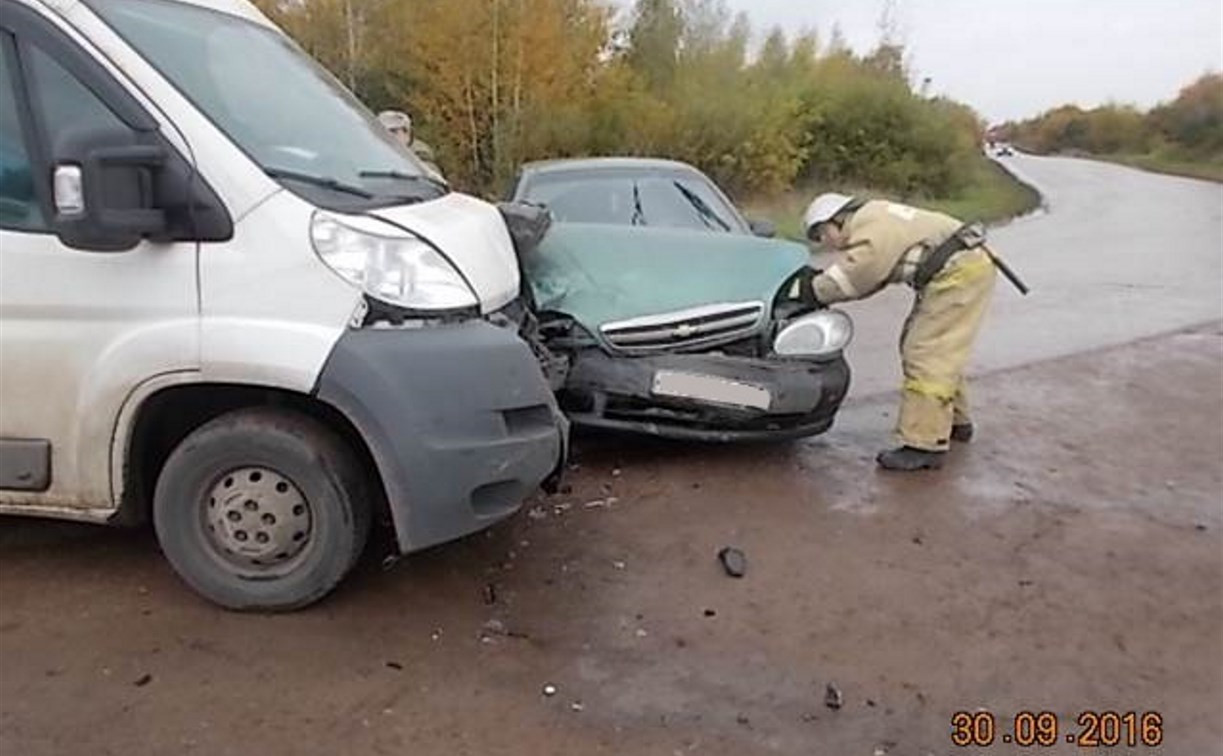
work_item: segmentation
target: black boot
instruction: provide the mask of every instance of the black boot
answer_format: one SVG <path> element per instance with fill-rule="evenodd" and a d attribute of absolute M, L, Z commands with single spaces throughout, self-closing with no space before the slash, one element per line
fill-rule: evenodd
<path fill-rule="evenodd" d="M 954 442 L 966 443 L 972 440 L 974 433 L 974 427 L 971 421 L 959 424 L 954 424 L 951 429 L 950 438 Z"/>
<path fill-rule="evenodd" d="M 887 470 L 902 471 L 913 471 L 925 469 L 938 469 L 942 466 L 946 452 L 940 451 L 929 451 L 906 446 L 902 446 L 897 448 L 881 452 L 877 457 L 877 462 L 880 467 Z"/>

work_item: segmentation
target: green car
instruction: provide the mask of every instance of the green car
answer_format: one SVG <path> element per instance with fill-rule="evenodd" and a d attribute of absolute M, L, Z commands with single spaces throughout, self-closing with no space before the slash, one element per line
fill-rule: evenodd
<path fill-rule="evenodd" d="M 534 162 L 523 167 L 509 196 L 512 206 L 545 208 L 550 225 L 534 245 L 519 245 L 526 301 L 535 317 L 528 337 L 551 365 L 561 405 L 574 424 L 678 438 L 725 441 L 809 436 L 828 430 L 847 390 L 850 373 L 842 353 L 852 336 L 852 321 L 841 311 L 816 309 L 801 299 L 799 281 L 812 274 L 806 246 L 774 238 L 771 226 L 748 223 L 712 181 L 687 164 L 655 159 L 600 158 Z"/>

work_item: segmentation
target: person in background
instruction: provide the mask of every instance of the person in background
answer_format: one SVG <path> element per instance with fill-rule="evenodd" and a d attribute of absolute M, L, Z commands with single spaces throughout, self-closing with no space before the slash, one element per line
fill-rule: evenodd
<path fill-rule="evenodd" d="M 377 117 L 379 121 L 401 144 L 409 149 L 440 178 L 442 174 L 436 163 L 435 153 L 431 146 L 416 137 L 413 130 L 411 117 L 406 112 L 395 110 L 387 110 L 379 113 Z"/>

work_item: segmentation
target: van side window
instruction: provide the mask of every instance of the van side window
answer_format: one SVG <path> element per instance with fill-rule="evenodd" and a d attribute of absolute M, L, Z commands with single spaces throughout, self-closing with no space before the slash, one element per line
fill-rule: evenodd
<path fill-rule="evenodd" d="M 22 231 L 44 231 L 48 230 L 36 193 L 29 153 L 22 134 L 13 76 L 8 55 L 11 39 L 0 33 L 0 228 Z"/>
<path fill-rule="evenodd" d="M 130 129 L 95 94 L 42 50 L 31 45 L 24 49 L 30 53 L 24 58 L 31 76 L 30 97 L 38 111 L 42 127 L 46 134 L 47 144 L 52 150 L 64 133 L 70 130 L 105 128 L 112 130 L 126 130 Z"/>

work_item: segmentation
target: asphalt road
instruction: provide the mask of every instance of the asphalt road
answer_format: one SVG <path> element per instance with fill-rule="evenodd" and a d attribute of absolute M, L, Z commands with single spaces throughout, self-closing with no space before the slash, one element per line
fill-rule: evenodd
<path fill-rule="evenodd" d="M 151 533 L 13 518 L 0 518 L 0 755 L 108 754 L 548 756 L 552 754 L 876 756 L 1019 753 L 1004 741 L 1020 711 L 1053 712 L 1059 728 L 1057 745 L 1020 750 L 1060 756 L 1086 752 L 1208 756 L 1223 754 L 1223 328 L 1219 319 L 1219 188 L 1089 164 L 1019 158 L 1024 169 L 1062 187 L 1049 193 L 1053 212 L 1000 230 L 997 241 L 1038 290 L 1028 301 L 1001 290 L 977 368 L 979 439 L 953 450 L 947 469 L 912 477 L 880 473 L 872 461 L 895 412 L 889 376 L 904 296 L 864 305 L 854 360 L 858 393 L 825 436 L 793 444 L 712 447 L 604 437 L 578 439 L 567 491 L 529 502 L 526 511 L 485 533 L 404 559 L 385 572 L 377 550 L 322 604 L 298 614 L 268 617 L 225 613 L 190 594 L 161 558 Z M 1159 714 L 1161 747 L 1081 750 L 1063 740 L 1085 732 L 1084 713 Z M 965 750 L 950 741 L 956 711 L 996 715 L 996 745 Z M 1105 210 L 1141 203 L 1116 189 L 1164 187 L 1163 216 L 1140 223 Z M 747 576 L 728 578 L 714 556 L 726 544 L 746 553 Z M 1127 251 L 1103 229 L 1124 223 L 1130 228 Z M 1108 189 L 1112 200 L 1078 195 Z"/>
<path fill-rule="evenodd" d="M 1017 270 L 1033 292 L 1024 298 L 1000 277 L 991 310 L 970 371 L 979 374 L 1122 343 L 1223 318 L 1223 184 L 1158 175 L 1098 161 L 1017 155 L 999 161 L 1041 191 L 1047 206 L 1041 211 L 991 231 L 991 245 Z M 913 296 L 904 287 L 893 287 L 874 298 L 843 306 L 855 318 L 856 336 L 848 355 L 855 374 L 850 396 L 859 397 L 897 388 L 900 378 L 897 353 L 899 331 Z"/>

